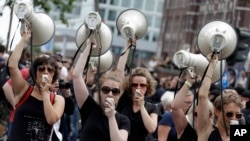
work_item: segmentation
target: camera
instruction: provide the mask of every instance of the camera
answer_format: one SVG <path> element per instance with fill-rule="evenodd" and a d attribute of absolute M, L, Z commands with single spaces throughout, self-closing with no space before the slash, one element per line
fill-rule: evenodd
<path fill-rule="evenodd" d="M 71 83 L 69 82 L 67 82 L 63 80 L 59 80 L 59 89 L 69 89 L 71 87 Z"/>

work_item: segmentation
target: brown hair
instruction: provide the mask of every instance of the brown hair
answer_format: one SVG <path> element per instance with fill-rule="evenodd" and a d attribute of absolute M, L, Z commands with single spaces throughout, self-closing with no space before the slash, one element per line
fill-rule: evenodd
<path fill-rule="evenodd" d="M 151 74 L 146 68 L 145 68 L 138 67 L 133 70 L 132 71 L 131 75 L 129 75 L 126 77 L 124 89 L 131 94 L 132 92 L 131 88 L 131 84 L 133 77 L 138 76 L 142 76 L 146 78 L 148 87 L 147 86 L 147 90 L 145 96 L 150 96 L 154 94 L 155 92 L 156 85 L 157 83 L 156 81 Z"/>
<path fill-rule="evenodd" d="M 230 104 L 230 103 L 234 103 L 240 107 L 242 110 L 243 105 L 242 105 L 240 97 L 236 91 L 232 89 L 225 89 L 222 94 L 223 101 L 223 105 Z M 221 111 L 221 101 L 222 103 L 221 98 L 221 96 L 219 96 L 215 99 L 214 104 L 214 105 L 216 109 Z"/>

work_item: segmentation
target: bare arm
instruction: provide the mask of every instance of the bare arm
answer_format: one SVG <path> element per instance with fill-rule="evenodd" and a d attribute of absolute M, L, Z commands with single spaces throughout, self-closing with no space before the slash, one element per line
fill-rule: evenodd
<path fill-rule="evenodd" d="M 87 41 L 87 46 L 83 52 L 83 53 L 80 54 L 80 56 L 77 61 L 76 65 L 73 71 L 73 86 L 76 99 L 78 106 L 79 107 L 81 108 L 84 103 L 89 95 L 88 88 L 87 90 L 86 84 L 83 78 L 82 74 L 84 70 L 84 68 L 87 62 L 87 57 L 88 57 L 91 46 L 91 43 L 89 39 Z"/>
<path fill-rule="evenodd" d="M 15 107 L 15 102 L 14 93 L 11 86 L 7 81 L 3 86 L 2 88 L 4 92 L 6 98 L 12 106 L 14 109 Z"/>
<path fill-rule="evenodd" d="M 172 112 L 175 125 L 178 139 L 182 134 L 184 130 L 188 123 L 188 122 L 185 116 L 185 113 L 182 108 L 182 104 L 184 103 L 184 99 L 185 99 L 187 93 L 189 92 L 190 86 L 189 86 L 185 83 L 182 87 L 177 93 L 173 102 L 172 103 L 171 108 L 172 106 Z M 193 84 L 193 80 L 190 78 L 186 80 L 186 81 L 192 85 Z"/>
<path fill-rule="evenodd" d="M 204 132 L 205 133 L 207 133 L 205 138 L 207 138 L 210 134 L 212 130 L 212 125 L 209 114 L 210 114 L 209 109 L 209 98 L 208 96 L 211 84 L 211 80 L 213 75 L 214 70 L 218 61 L 218 58 L 215 54 L 215 59 L 211 59 L 211 54 L 207 57 L 209 62 L 210 62 L 205 76 L 202 83 L 199 91 L 198 100 L 198 109 L 197 113 L 198 113 L 197 119 L 197 123 L 198 131 L 197 129 L 198 137 L 201 139 L 200 137 L 204 136 Z M 202 133 L 203 135 L 201 135 Z"/>
<path fill-rule="evenodd" d="M 149 133 L 154 133 L 157 127 L 157 123 L 158 115 L 156 113 L 152 113 L 149 115 L 145 107 L 143 105 L 140 109 L 141 114 L 143 121 L 145 127 Z"/>
<path fill-rule="evenodd" d="M 169 133 L 171 129 L 171 127 L 169 126 L 163 125 L 159 125 L 158 128 L 158 141 L 166 141 L 168 138 Z"/>
<path fill-rule="evenodd" d="M 125 77 L 125 67 L 128 57 L 130 51 L 130 47 L 131 45 L 135 45 L 136 44 L 136 40 L 128 40 L 125 45 L 122 52 L 123 54 L 120 56 L 118 61 L 116 70 L 120 73 L 120 77 L 123 78 Z"/>
<path fill-rule="evenodd" d="M 13 80 L 12 87 L 16 97 L 15 96 L 16 101 L 19 101 L 22 96 L 27 89 L 28 89 L 29 85 L 26 81 L 22 76 L 20 71 L 18 67 L 18 63 L 21 57 L 22 52 L 25 47 L 26 43 L 30 38 L 30 31 L 26 31 L 28 32 L 23 33 L 22 37 L 18 44 L 16 46 L 9 58 L 8 62 L 8 66 L 10 75 L 10 78 Z"/>

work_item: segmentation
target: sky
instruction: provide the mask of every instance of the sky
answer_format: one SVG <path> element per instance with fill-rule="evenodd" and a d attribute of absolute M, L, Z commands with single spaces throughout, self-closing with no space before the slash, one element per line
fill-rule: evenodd
<path fill-rule="evenodd" d="M 0 16 L 0 39 L 3 40 L 3 44 L 6 45 L 7 41 L 7 36 L 9 28 L 10 18 L 10 8 L 8 7 L 4 7 L 2 12 L 2 16 Z M 15 32 L 16 31 L 16 33 L 16 35 L 15 35 L 11 49 L 12 50 L 16 44 L 17 44 L 21 37 L 20 34 L 20 28 L 21 24 L 20 23 L 19 28 L 17 30 L 17 25 L 18 27 L 18 19 L 15 15 L 15 13 L 13 13 L 13 19 L 11 29 L 9 42 L 11 42 L 11 41 L 13 38 Z"/>

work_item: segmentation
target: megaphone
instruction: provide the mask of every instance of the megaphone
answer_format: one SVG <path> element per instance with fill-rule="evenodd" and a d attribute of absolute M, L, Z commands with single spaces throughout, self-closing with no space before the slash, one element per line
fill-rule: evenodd
<path fill-rule="evenodd" d="M 45 44 L 51 40 L 55 33 L 55 26 L 54 22 L 47 14 L 43 13 L 34 13 L 30 5 L 24 2 L 20 2 L 15 5 L 14 10 L 17 17 L 23 21 L 22 23 L 23 25 L 21 26 L 26 27 L 26 26 L 31 29 L 32 35 L 32 45 L 36 46 L 40 46 Z M 23 30 L 25 30 L 25 28 L 21 28 L 21 32 Z"/>
<path fill-rule="evenodd" d="M 86 47 L 86 42 L 87 38 L 94 39 L 95 39 L 97 44 L 97 48 L 93 48 L 91 54 L 91 56 L 98 56 L 104 54 L 110 47 L 112 40 L 112 33 L 108 26 L 102 22 L 101 23 L 101 18 L 98 12 L 89 12 L 85 18 L 84 23 L 78 29 L 76 33 L 76 41 L 77 47 L 81 47 L 82 52 Z"/>
<path fill-rule="evenodd" d="M 237 36 L 236 32 L 232 26 L 222 21 L 212 21 L 203 26 L 201 30 L 199 31 L 197 39 L 197 45 L 201 53 L 205 56 L 206 56 L 210 53 L 214 52 L 219 53 L 218 55 L 218 59 L 224 59 L 230 56 L 234 51 L 236 47 L 237 41 Z"/>
<path fill-rule="evenodd" d="M 139 39 L 143 37 L 147 31 L 148 25 L 147 20 L 144 14 L 140 11 L 136 9 L 128 9 L 124 11 L 118 16 L 118 17 L 116 21 L 116 25 L 119 32 L 120 31 L 121 34 L 123 38 L 128 39 L 133 38 L 136 36 L 137 39 Z"/>
<path fill-rule="evenodd" d="M 99 72 L 101 73 L 105 72 L 111 68 L 113 64 L 113 55 L 111 51 L 110 50 L 108 51 L 102 55 L 98 57 L 90 57 L 89 63 L 88 63 L 91 69 L 93 69 L 94 65 L 97 69 L 99 65 Z M 100 61 L 100 66 L 99 64 Z"/>
<path fill-rule="evenodd" d="M 196 54 L 190 53 L 184 50 L 179 50 L 181 51 L 176 52 L 173 57 L 173 61 L 176 66 L 180 69 L 186 69 L 191 76 L 192 76 L 193 71 L 197 74 L 201 76 L 203 76 L 204 73 L 206 68 L 209 63 L 207 59 L 201 54 Z M 219 80 L 223 74 L 224 72 L 226 63 L 225 60 L 222 60 L 218 62 L 215 68 L 214 72 L 212 76 L 212 83 L 213 83 Z M 222 69 L 221 71 L 219 70 Z M 222 75 L 221 73 L 222 71 Z"/>

